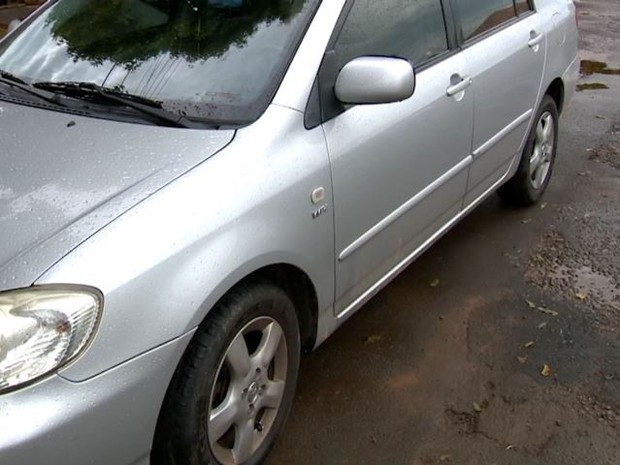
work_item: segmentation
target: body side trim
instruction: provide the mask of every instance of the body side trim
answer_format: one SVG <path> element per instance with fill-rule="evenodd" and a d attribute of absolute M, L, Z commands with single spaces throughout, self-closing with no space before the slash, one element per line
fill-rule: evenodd
<path fill-rule="evenodd" d="M 339 254 L 338 258 L 339 262 L 344 260 L 382 231 L 401 217 L 406 213 L 425 199 L 436 190 L 465 169 L 469 167 L 472 162 L 472 157 L 468 156 L 460 162 L 408 200 L 403 204 L 354 241 Z"/>
<path fill-rule="evenodd" d="M 533 112 L 533 109 L 529 109 L 524 113 L 501 130 L 488 140 L 475 150 L 473 152 L 473 159 L 477 158 L 489 150 L 498 143 L 520 125 L 529 119 Z"/>
<path fill-rule="evenodd" d="M 351 313 L 358 309 L 383 288 L 387 284 L 433 244 L 438 239 L 448 231 L 504 182 L 509 176 L 515 162 L 514 159 L 508 170 L 499 180 L 462 210 L 409 255 L 377 281 L 342 311 L 337 315 L 337 319 L 341 319 L 346 317 Z M 519 160 L 518 156 L 515 160 Z"/>

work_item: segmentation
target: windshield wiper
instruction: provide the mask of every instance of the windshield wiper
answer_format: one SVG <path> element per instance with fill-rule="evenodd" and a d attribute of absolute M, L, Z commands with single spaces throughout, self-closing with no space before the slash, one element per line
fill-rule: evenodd
<path fill-rule="evenodd" d="M 81 82 L 67 81 L 65 82 L 39 82 L 33 83 L 34 87 L 41 89 L 75 98 L 86 98 L 91 97 L 111 101 L 124 106 L 129 107 L 147 115 L 152 116 L 173 126 L 187 128 L 204 128 L 205 125 L 191 121 L 184 116 L 165 110 L 160 102 L 143 97 L 111 89 L 106 88 L 96 84 L 88 82 Z"/>
<path fill-rule="evenodd" d="M 0 70 L 0 82 L 8 85 L 22 90 L 41 99 L 59 106 L 67 106 L 58 100 L 56 95 L 45 92 L 41 92 L 36 89 L 30 84 L 24 80 L 4 70 Z"/>
<path fill-rule="evenodd" d="M 3 70 L 0 70 L 0 75 L 4 80 L 11 81 L 11 83 L 16 83 L 26 85 L 28 85 L 28 83 L 22 79 L 14 75 L 13 74 Z"/>

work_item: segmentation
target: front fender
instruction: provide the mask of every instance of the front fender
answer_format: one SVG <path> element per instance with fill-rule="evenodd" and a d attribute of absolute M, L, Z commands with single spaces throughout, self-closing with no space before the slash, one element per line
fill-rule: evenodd
<path fill-rule="evenodd" d="M 332 305 L 334 292 L 333 221 L 328 156 L 321 128 L 308 132 L 303 126 L 303 114 L 273 105 L 255 124 L 238 131 L 234 141 L 225 149 L 117 219 L 67 256 L 38 280 L 37 284 L 50 283 L 75 283 L 95 286 L 105 294 L 105 304 L 100 328 L 91 347 L 77 362 L 64 369 L 61 374 L 72 381 L 86 379 L 190 331 L 204 319 L 209 310 L 231 287 L 253 271 L 272 264 L 287 263 L 302 269 L 310 278 L 316 289 L 320 309 L 327 309 Z M 312 219 L 317 206 L 312 204 L 310 194 L 316 187 L 325 187 L 327 213 Z"/>

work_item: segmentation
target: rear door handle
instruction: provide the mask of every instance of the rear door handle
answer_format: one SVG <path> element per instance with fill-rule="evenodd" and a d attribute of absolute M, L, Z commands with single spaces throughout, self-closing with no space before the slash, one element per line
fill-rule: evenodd
<path fill-rule="evenodd" d="M 473 81 L 470 76 L 463 76 L 461 81 L 447 88 L 446 92 L 448 96 L 453 96 L 461 92 L 467 88 L 472 85 Z"/>
<path fill-rule="evenodd" d="M 544 35 L 543 33 L 537 34 L 536 31 L 531 31 L 530 34 L 530 40 L 528 41 L 528 45 L 530 48 L 534 48 L 540 44 L 543 41 Z"/>

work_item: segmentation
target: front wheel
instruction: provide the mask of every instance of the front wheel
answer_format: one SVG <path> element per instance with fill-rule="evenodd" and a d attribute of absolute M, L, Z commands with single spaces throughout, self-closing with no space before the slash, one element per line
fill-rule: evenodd
<path fill-rule="evenodd" d="M 530 131 L 516 174 L 504 185 L 498 191 L 501 198 L 508 203 L 517 206 L 528 206 L 537 203 L 540 199 L 548 185 L 554 165 L 557 147 L 558 123 L 558 111 L 554 100 L 547 94 L 543 100 L 536 116 L 535 122 Z"/>
<path fill-rule="evenodd" d="M 260 464 L 266 456 L 283 426 L 293 400 L 300 358 L 300 338 L 296 315 L 292 302 L 282 290 L 267 282 L 238 286 L 212 311 L 198 330 L 176 372 L 166 397 L 157 428 L 152 460 L 155 465 L 217 465 Z"/>

